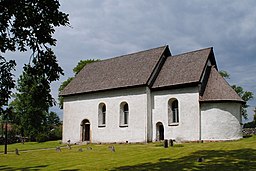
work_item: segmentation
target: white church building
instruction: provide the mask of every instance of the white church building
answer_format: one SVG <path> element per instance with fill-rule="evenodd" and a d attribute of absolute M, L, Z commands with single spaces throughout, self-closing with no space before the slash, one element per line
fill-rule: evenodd
<path fill-rule="evenodd" d="M 168 46 L 164 46 L 147 50 L 112 58 L 89 64 L 84 67 L 66 87 L 59 95 L 64 96 L 63 133 L 63 143 L 69 140 L 74 143 L 90 142 L 93 143 L 111 143 L 115 142 L 120 143 L 146 142 L 157 141 L 165 139 L 173 139 L 181 141 L 193 141 L 208 140 L 212 141 L 225 140 L 233 140 L 242 138 L 241 124 L 242 120 L 241 113 L 241 106 L 244 102 L 223 78 L 219 74 L 213 50 L 213 48 L 208 48 L 194 51 L 172 56 Z"/>

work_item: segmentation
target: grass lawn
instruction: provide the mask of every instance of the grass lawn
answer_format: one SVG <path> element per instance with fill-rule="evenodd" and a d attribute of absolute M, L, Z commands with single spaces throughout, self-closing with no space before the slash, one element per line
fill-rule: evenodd
<path fill-rule="evenodd" d="M 67 149 L 65 146 L 61 147 L 61 152 L 56 152 L 55 147 L 60 145 L 58 141 L 42 143 L 30 143 L 9 145 L 7 149 L 11 151 L 7 154 L 3 154 L 4 146 L 0 146 L 0 170 L 5 170 L 9 171 L 16 170 L 61 170 L 65 171 L 88 170 L 175 170 L 208 170 L 206 171 L 214 170 L 219 171 L 256 170 L 256 136 L 255 136 L 241 140 L 230 142 L 193 143 L 177 144 L 173 147 L 163 148 L 163 145 L 159 143 L 139 144 L 114 144 L 116 152 L 111 152 L 108 148 L 109 145 L 98 145 L 94 144 L 78 146 L 72 146 L 72 149 Z M 20 151 L 20 155 L 17 155 L 13 152 L 17 147 Z M 204 162 L 199 162 L 196 160 L 200 157 L 204 158 Z M 86 149 L 91 146 L 92 150 Z M 82 153 L 78 150 L 82 148 Z"/>

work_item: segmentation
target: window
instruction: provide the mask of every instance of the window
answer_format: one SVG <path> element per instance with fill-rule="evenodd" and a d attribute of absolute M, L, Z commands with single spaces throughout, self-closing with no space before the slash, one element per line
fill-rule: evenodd
<path fill-rule="evenodd" d="M 104 103 L 100 103 L 99 105 L 98 114 L 98 126 L 101 127 L 105 127 L 106 125 L 106 105 Z"/>
<path fill-rule="evenodd" d="M 120 105 L 120 126 L 122 127 L 126 127 L 128 126 L 129 114 L 129 108 L 127 103 L 126 102 L 122 102 Z"/>
<path fill-rule="evenodd" d="M 171 125 L 179 123 L 179 113 L 178 100 L 176 99 L 170 99 L 168 102 L 168 124 Z"/>

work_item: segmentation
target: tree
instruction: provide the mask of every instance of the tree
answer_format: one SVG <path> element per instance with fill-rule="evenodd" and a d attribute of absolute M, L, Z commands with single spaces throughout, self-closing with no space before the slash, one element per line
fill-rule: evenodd
<path fill-rule="evenodd" d="M 14 82 L 15 82 L 13 77 L 15 76 L 12 74 L 12 70 L 14 70 L 16 65 L 15 61 L 14 60 L 6 61 L 1 55 L 0 57 L 0 74 L 1 72 L 0 79 L 0 116 L 4 114 L 7 110 L 7 108 L 4 109 L 3 107 L 6 106 L 4 107 L 8 106 L 8 102 L 11 96 L 12 91 L 11 91 L 15 86 Z"/>
<path fill-rule="evenodd" d="M 247 108 L 249 107 L 248 102 L 249 100 L 253 99 L 253 93 L 248 91 L 244 91 L 244 90 L 241 86 L 233 85 L 231 86 L 236 92 L 245 102 L 242 106 L 242 115 L 246 120 L 248 117 Z M 223 78 L 228 79 L 230 78 L 230 76 L 227 71 L 219 71 L 220 74 Z"/>
<path fill-rule="evenodd" d="M 0 79 L 0 117 L 2 121 L 5 121 L 5 147 L 4 154 L 7 154 L 7 128 L 8 116 L 10 109 L 11 108 L 3 108 L 6 107 L 8 104 L 8 102 L 11 96 L 11 89 L 13 89 L 15 85 L 14 82 L 13 76 L 15 76 L 10 72 L 15 69 L 14 68 L 16 64 L 13 60 L 7 61 L 1 56 L 0 57 L 0 74 L 1 72 Z"/>
<path fill-rule="evenodd" d="M 72 81 L 74 77 L 69 77 L 68 79 L 63 82 L 62 83 L 59 88 L 58 91 L 59 89 L 59 93 Z M 58 97 L 59 105 L 60 109 L 63 109 L 63 97 L 61 96 Z"/>
<path fill-rule="evenodd" d="M 244 91 L 242 87 L 234 85 L 232 85 L 232 87 L 237 93 L 246 103 L 245 102 L 242 106 L 242 114 L 245 119 L 247 119 L 248 116 L 247 109 L 249 106 L 247 102 L 252 99 L 253 99 L 253 93 L 248 91 Z"/>
<path fill-rule="evenodd" d="M 73 68 L 73 73 L 76 75 L 88 64 L 95 62 L 100 61 L 99 59 L 89 59 L 85 60 L 80 60 L 77 65 Z M 71 77 L 69 78 L 63 82 L 62 83 L 59 88 L 59 93 L 72 81 L 74 77 Z M 60 109 L 63 109 L 63 97 L 59 96 L 58 101 L 59 99 L 59 105 Z"/>
<path fill-rule="evenodd" d="M 29 131 L 30 136 L 36 134 L 38 130 L 36 129 L 41 129 L 41 126 L 44 114 L 55 102 L 50 93 L 50 86 L 51 82 L 58 80 L 61 74 L 63 76 L 63 70 L 58 64 L 57 59 L 51 47 L 56 45 L 56 41 L 53 37 L 56 27 L 69 25 L 68 14 L 59 11 L 60 4 L 58 0 L 1 0 L 0 3 L 0 49 L 3 54 L 9 51 L 19 51 L 21 52 L 31 50 L 30 62 L 24 66 L 24 71 L 18 82 L 19 83 L 18 90 L 19 91 L 16 95 L 17 100 L 16 101 L 20 106 L 16 107 L 16 112 L 24 115 L 26 119 L 21 121 L 26 131 Z"/>
<path fill-rule="evenodd" d="M 0 3 L 0 49 L 2 53 L 6 53 L 8 51 L 15 51 L 17 50 L 22 52 L 28 49 L 32 51 L 30 58 L 30 63 L 24 67 L 25 72 L 30 75 L 34 75 L 33 79 L 38 79 L 33 81 L 46 85 L 42 87 L 48 89 L 51 82 L 58 80 L 61 74 L 63 75 L 63 72 L 61 68 L 58 64 L 56 58 L 53 51 L 52 51 L 51 47 L 56 45 L 56 39 L 53 38 L 53 34 L 55 31 L 55 27 L 62 26 L 67 26 L 69 23 L 68 19 L 68 15 L 60 11 L 59 10 L 60 5 L 58 0 L 1 0 Z M 2 58 L 4 57 L 0 55 Z M 33 63 L 31 66 L 31 62 Z"/>
<path fill-rule="evenodd" d="M 2 113 L 4 109 L 1 107 L 9 105 L 8 104 L 8 102 L 11 96 L 12 91 L 10 90 L 13 89 L 15 85 L 14 82 L 14 75 L 11 73 L 14 68 L 16 65 L 15 61 L 11 60 L 10 61 L 6 61 L 3 57 L 0 56 L 0 74 L 1 72 L 0 79 L 0 114 Z"/>
<path fill-rule="evenodd" d="M 230 73 L 229 75 L 227 71 L 220 70 L 222 71 L 219 71 L 219 73 L 223 78 L 228 79 L 230 78 Z"/>
<path fill-rule="evenodd" d="M 5 53 L 7 51 L 14 51 L 17 49 L 20 51 L 26 51 L 27 47 L 33 51 L 33 53 L 37 52 L 38 53 L 42 51 L 42 47 L 47 49 L 48 46 L 53 46 L 56 44 L 56 40 L 52 36 L 55 31 L 54 27 L 62 26 L 69 24 L 68 19 L 68 15 L 64 13 L 59 11 L 60 4 L 58 0 L 1 0 L 0 3 L 0 19 L 1 24 L 0 29 L 1 34 L 0 39 L 1 44 L 0 45 L 1 52 Z"/>

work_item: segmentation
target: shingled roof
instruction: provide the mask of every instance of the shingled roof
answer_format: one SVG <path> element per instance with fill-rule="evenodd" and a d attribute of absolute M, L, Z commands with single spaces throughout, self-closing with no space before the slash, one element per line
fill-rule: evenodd
<path fill-rule="evenodd" d="M 121 88 L 140 86 L 148 86 L 154 90 L 168 87 L 192 84 L 199 85 L 205 80 L 204 87 L 200 94 L 200 102 L 221 101 L 231 101 L 244 102 L 221 76 L 218 72 L 214 55 L 212 48 L 208 48 L 173 56 L 171 56 L 168 46 L 163 46 L 156 48 L 117 57 L 93 63 L 86 65 L 65 88 L 60 94 L 61 96 L 65 96 L 86 93 Z M 207 67 L 208 60 L 210 60 L 213 67 L 209 68 L 207 74 L 203 74 Z"/>
<path fill-rule="evenodd" d="M 222 101 L 231 101 L 244 102 L 240 97 L 234 90 L 218 72 L 214 66 L 212 66 L 208 80 L 203 96 L 200 97 L 200 101 L 203 102 Z"/>
<path fill-rule="evenodd" d="M 166 53 L 165 55 L 170 55 L 168 46 L 164 46 L 156 48 L 121 56 L 89 64 L 80 71 L 76 76 L 65 88 L 60 94 L 60 95 L 64 96 L 92 92 L 120 88 L 136 86 L 142 85 L 146 85 L 157 66 L 163 54 Z"/>
<path fill-rule="evenodd" d="M 205 48 L 207 49 L 203 49 L 178 55 L 174 56 L 169 56 L 166 61 L 161 70 L 157 78 L 154 83 L 152 88 L 159 88 L 163 87 L 170 86 L 192 83 L 197 83 L 199 82 L 208 59 L 209 55 L 213 55 L 212 48 Z M 215 63 L 215 59 L 213 57 L 212 62 Z"/>

